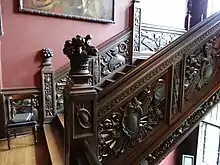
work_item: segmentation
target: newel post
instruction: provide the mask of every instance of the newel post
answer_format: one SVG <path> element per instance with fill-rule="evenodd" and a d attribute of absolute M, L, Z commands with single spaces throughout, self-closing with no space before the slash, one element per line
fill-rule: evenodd
<path fill-rule="evenodd" d="M 52 62 L 53 52 L 51 49 L 47 48 L 43 48 L 42 51 L 44 62 L 43 60 L 41 72 L 42 94 L 42 98 L 43 112 L 44 122 L 50 122 L 56 113 L 55 87 L 54 78 L 54 72 L 52 66 Z"/>
<path fill-rule="evenodd" d="M 96 128 L 95 124 L 96 112 L 95 113 L 96 105 L 96 97 L 97 93 L 93 86 L 89 83 L 92 76 L 88 69 L 88 64 L 89 60 L 92 56 L 96 56 L 98 51 L 90 42 L 91 38 L 90 34 L 84 37 L 77 35 L 76 37 L 66 41 L 64 47 L 63 52 L 68 57 L 70 61 L 71 69 L 69 73 L 70 81 L 64 88 L 64 100 L 65 134 L 65 165 L 70 165 L 74 164 L 74 156 L 78 154 L 83 147 L 84 140 L 90 137 L 94 137 L 96 133 Z"/>

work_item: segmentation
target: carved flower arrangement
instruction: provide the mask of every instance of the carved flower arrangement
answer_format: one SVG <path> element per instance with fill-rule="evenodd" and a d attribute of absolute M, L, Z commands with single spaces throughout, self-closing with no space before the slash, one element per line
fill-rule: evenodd
<path fill-rule="evenodd" d="M 74 38 L 71 39 L 73 40 L 68 40 L 66 41 L 64 46 L 63 53 L 70 59 L 71 69 L 71 73 L 74 74 L 87 74 L 89 73 L 88 68 L 88 63 L 90 57 L 91 59 L 91 56 L 97 56 L 98 49 L 94 46 L 92 44 L 90 41 L 92 37 L 90 36 L 92 35 L 88 35 L 85 37 L 83 37 L 79 35 L 78 35 Z"/>
<path fill-rule="evenodd" d="M 49 48 L 43 48 L 42 51 L 44 59 L 45 60 L 44 63 L 50 65 L 51 63 L 51 59 L 53 56 L 53 51 Z"/>

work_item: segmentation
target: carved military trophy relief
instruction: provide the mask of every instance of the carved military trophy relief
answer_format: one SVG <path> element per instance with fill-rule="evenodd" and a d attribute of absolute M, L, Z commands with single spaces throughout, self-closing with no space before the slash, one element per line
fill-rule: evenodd
<path fill-rule="evenodd" d="M 151 135 L 165 119 L 165 99 L 166 101 L 165 92 L 165 81 L 163 76 L 157 80 L 144 89 L 137 95 L 117 110 L 113 112 L 110 116 L 99 123 L 98 128 L 98 150 L 99 160 L 104 164 L 109 160 L 111 160 L 117 157 L 121 154 L 127 151 L 128 149 L 138 145 L 145 139 Z"/>
<path fill-rule="evenodd" d="M 206 43 L 196 50 L 186 58 L 185 80 L 184 88 L 185 92 L 185 100 L 189 100 L 191 96 L 194 92 L 198 91 L 212 79 L 215 73 L 216 68 L 218 64 L 218 53 L 219 49 L 217 45 L 219 41 L 219 37 L 215 37 L 206 42 Z"/>
<path fill-rule="evenodd" d="M 91 38 L 90 34 L 84 37 L 78 35 L 72 39 L 66 41 L 64 47 L 63 51 L 65 55 L 69 58 L 71 67 L 69 74 L 70 80 L 67 84 L 64 89 L 64 106 L 65 128 L 65 153 L 66 157 L 65 160 L 65 164 L 68 165 L 73 164 L 74 159 L 74 155 L 77 153 L 83 152 L 82 150 L 84 142 L 88 137 L 95 137 L 96 128 L 95 123 L 95 118 L 96 96 L 96 92 L 94 88 L 89 83 L 92 76 L 89 71 L 88 64 L 90 58 L 97 55 L 98 50 L 90 42 Z"/>

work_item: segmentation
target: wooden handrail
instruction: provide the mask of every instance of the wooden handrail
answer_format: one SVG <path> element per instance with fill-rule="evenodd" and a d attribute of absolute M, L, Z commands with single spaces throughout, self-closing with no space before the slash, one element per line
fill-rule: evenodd
<path fill-rule="evenodd" d="M 115 89 L 120 85 L 124 83 L 125 81 L 130 80 L 131 80 L 131 78 L 141 72 L 144 68 L 148 67 L 148 69 L 149 69 L 158 64 L 162 61 L 171 56 L 173 56 L 171 54 L 175 53 L 176 50 L 177 52 L 177 48 L 180 49 L 184 48 L 186 44 L 198 36 L 199 36 L 212 26 L 216 25 L 219 21 L 220 17 L 220 12 L 218 12 L 213 15 L 207 18 L 203 21 L 199 23 L 195 26 L 189 31 L 172 42 L 167 46 L 157 52 L 146 60 L 147 61 L 143 63 L 138 67 L 131 72 L 129 73 L 119 81 L 115 83 L 109 88 L 107 89 L 103 95 L 105 96 L 107 92 L 108 93 L 109 93 Z M 99 99 L 103 99 L 101 95 Z"/>
<path fill-rule="evenodd" d="M 108 94 L 103 97 L 99 97 L 97 111 L 97 116 L 96 123 L 99 123 L 98 128 L 100 155 L 103 164 L 109 165 L 113 163 L 119 164 L 126 159 L 127 164 L 136 164 L 145 157 L 149 164 L 152 165 L 158 162 L 164 154 L 168 152 L 170 146 L 176 145 L 178 141 L 184 138 L 186 134 L 193 130 L 200 120 L 209 112 L 213 105 L 220 101 L 220 94 L 219 87 L 220 81 L 219 70 L 220 30 L 220 11 L 197 25 L 186 33 L 161 50 L 120 79 L 120 82 L 116 82 L 109 88 L 104 91 Z"/>

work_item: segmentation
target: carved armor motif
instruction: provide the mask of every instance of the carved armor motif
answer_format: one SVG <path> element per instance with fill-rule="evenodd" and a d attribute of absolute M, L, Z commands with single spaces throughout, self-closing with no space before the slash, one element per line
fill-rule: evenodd
<path fill-rule="evenodd" d="M 127 39 L 116 46 L 110 50 L 105 53 L 100 55 L 101 71 L 101 76 L 102 78 L 108 75 L 116 69 L 121 66 L 125 64 L 128 59 L 128 45 L 130 41 Z"/>
<path fill-rule="evenodd" d="M 160 79 L 154 83 L 142 92 L 138 94 L 138 96 L 133 99 L 124 106 L 119 109 L 119 111 L 113 113 L 112 116 L 106 119 L 98 125 L 98 131 L 99 156 L 100 161 L 104 162 L 106 158 L 110 155 L 117 156 L 121 153 L 125 151 L 125 149 L 136 145 L 149 135 L 152 130 L 159 124 L 164 121 L 165 94 L 165 84 L 163 79 Z"/>

